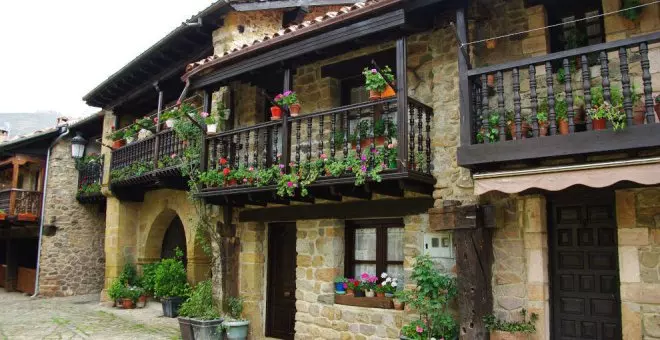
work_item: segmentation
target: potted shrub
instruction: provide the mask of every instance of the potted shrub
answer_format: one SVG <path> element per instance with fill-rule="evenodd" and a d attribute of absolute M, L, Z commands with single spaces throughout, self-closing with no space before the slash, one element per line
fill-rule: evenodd
<path fill-rule="evenodd" d="M 125 139 L 124 141 L 125 136 L 125 132 L 123 130 L 119 130 L 115 131 L 115 127 L 113 125 L 112 128 L 112 132 L 110 136 L 113 142 L 112 147 L 113 149 L 117 149 L 125 145 Z"/>
<path fill-rule="evenodd" d="M 397 168 L 397 157 L 398 153 L 397 144 L 396 140 L 395 140 L 388 144 L 386 149 L 384 149 L 385 157 L 388 163 L 388 167 L 389 169 L 393 169 Z"/>
<path fill-rule="evenodd" d="M 544 137 L 542 136 L 547 136 L 548 130 L 548 119 L 547 112 L 542 111 L 537 113 L 537 119 L 539 131 L 539 136 Z"/>
<path fill-rule="evenodd" d="M 362 281 L 362 285 L 364 288 L 366 297 L 374 297 L 375 295 L 375 289 L 377 285 L 378 277 L 374 275 L 371 275 L 367 273 L 363 273 L 361 276 Z"/>
<path fill-rule="evenodd" d="M 225 330 L 227 339 L 232 340 L 242 340 L 247 339 L 249 323 L 250 321 L 242 318 L 243 304 L 243 297 L 230 297 L 227 302 L 231 319 L 223 322 L 223 327 Z"/>
<path fill-rule="evenodd" d="M 361 120 L 356 126 L 354 132 L 351 136 L 352 149 L 356 149 L 358 143 L 360 143 L 361 150 L 365 150 L 369 148 L 371 143 L 371 138 L 369 138 L 370 128 L 370 124 L 368 120 Z M 358 142 L 358 133 L 359 132 L 360 139 Z"/>
<path fill-rule="evenodd" d="M 620 106 L 614 106 L 608 102 L 605 102 L 601 105 L 595 106 L 588 110 L 587 114 L 591 117 L 592 120 L 593 130 L 603 130 L 607 129 L 607 121 L 611 122 L 614 130 L 619 131 L 626 127 L 626 115 Z"/>
<path fill-rule="evenodd" d="M 522 321 L 510 322 L 499 320 L 492 315 L 488 315 L 483 318 L 485 326 L 490 332 L 490 340 L 524 340 L 528 338 L 528 336 L 536 331 L 535 323 L 538 318 L 538 315 L 534 313 L 531 314 L 529 320 L 527 320 L 527 311 L 523 308 L 520 313 L 521 315 Z"/>
<path fill-rule="evenodd" d="M 387 88 L 387 83 L 381 74 L 374 68 L 373 69 L 365 68 L 362 73 L 365 78 L 365 89 L 369 91 L 370 95 L 370 100 L 377 100 L 381 98 L 381 93 Z"/>
<path fill-rule="evenodd" d="M 517 126 L 516 126 L 514 113 L 511 110 L 506 112 L 507 121 L 507 125 L 510 136 L 511 134 L 511 139 L 516 140 L 517 138 Z M 521 114 L 521 138 L 524 139 L 526 138 L 529 131 L 530 127 L 528 123 L 528 118 L 530 117 Z"/>
<path fill-rule="evenodd" d="M 557 98 L 555 104 L 555 113 L 556 121 L 558 126 L 558 130 L 561 135 L 568 135 L 570 131 L 569 132 L 568 115 L 568 106 L 566 101 L 562 98 Z"/>
<path fill-rule="evenodd" d="M 200 115 L 202 117 L 207 128 L 207 133 L 211 134 L 212 133 L 216 133 L 217 131 L 217 122 L 215 117 L 207 112 L 201 112 Z"/>
<path fill-rule="evenodd" d="M 385 80 L 386 80 L 386 84 L 385 88 L 381 94 L 381 98 L 388 98 L 393 97 L 396 95 L 396 91 L 394 90 L 390 84 L 394 84 L 394 76 L 390 67 L 386 65 L 381 69 L 381 73 Z"/>
<path fill-rule="evenodd" d="M 135 308 L 135 305 L 139 298 L 143 294 L 141 288 L 134 286 L 124 286 L 122 292 L 122 307 L 125 309 L 131 309 Z"/>
<path fill-rule="evenodd" d="M 112 282 L 110 286 L 108 287 L 107 292 L 108 297 L 113 301 L 113 306 L 117 307 L 121 307 L 122 305 L 122 298 L 123 290 L 124 286 L 119 278 L 115 278 Z"/>
<path fill-rule="evenodd" d="M 343 295 L 346 294 L 346 289 L 347 283 L 346 285 L 347 279 L 343 277 L 336 277 L 334 281 L 335 287 L 335 293 L 339 295 Z"/>
<path fill-rule="evenodd" d="M 164 315 L 168 317 L 176 317 L 178 314 L 178 310 L 185 297 L 188 293 L 188 287 L 186 273 L 184 265 L 182 261 L 183 253 L 177 247 L 175 258 L 164 259 L 160 261 L 155 271 L 154 278 L 154 292 L 161 300 Z"/>
<path fill-rule="evenodd" d="M 449 306 L 457 295 L 456 279 L 441 273 L 436 269 L 434 263 L 428 255 L 421 255 L 416 258 L 411 277 L 412 281 L 416 283 L 416 288 L 409 290 L 399 291 L 395 294 L 399 302 L 403 302 L 411 308 L 414 313 L 418 314 L 419 318 L 403 326 L 401 330 L 402 338 L 424 339 L 433 338 L 456 339 L 458 335 L 458 324 L 454 319 Z"/>
<path fill-rule="evenodd" d="M 181 306 L 179 310 L 179 322 L 181 334 L 183 339 L 206 340 L 222 339 L 222 333 L 221 328 L 223 321 L 213 301 L 212 286 L 211 280 L 207 280 L 199 283 L 192 289 L 190 296 Z"/>
<path fill-rule="evenodd" d="M 494 143 L 499 140 L 499 123 L 500 111 L 492 111 L 488 117 L 488 126 L 482 126 L 478 132 L 476 138 L 478 143 Z"/>
<path fill-rule="evenodd" d="M 291 117 L 298 117 L 301 107 L 298 100 L 295 91 L 285 91 L 285 92 L 276 96 L 275 99 L 276 104 L 280 107 L 284 107 L 288 108 Z"/>

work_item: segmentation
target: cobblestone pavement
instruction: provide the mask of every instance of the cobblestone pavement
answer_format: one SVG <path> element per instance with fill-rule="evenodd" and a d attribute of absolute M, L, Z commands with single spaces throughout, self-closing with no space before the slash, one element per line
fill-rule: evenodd
<path fill-rule="evenodd" d="M 41 298 L 33 299 L 20 293 L 7 293 L 0 287 L 0 339 L 128 339 L 133 340 L 150 339 L 179 339 L 178 323 L 176 319 L 162 317 L 162 309 L 160 303 L 151 301 L 145 309 L 124 310 L 116 309 L 100 303 L 98 294 L 73 297 L 57 298 Z"/>

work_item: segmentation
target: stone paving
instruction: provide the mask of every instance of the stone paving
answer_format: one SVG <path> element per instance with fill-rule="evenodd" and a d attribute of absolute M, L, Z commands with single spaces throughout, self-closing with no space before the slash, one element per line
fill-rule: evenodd
<path fill-rule="evenodd" d="M 127 310 L 115 309 L 103 303 L 99 303 L 99 294 L 60 298 L 39 298 L 33 299 L 20 293 L 7 293 L 0 289 L 0 339 L 129 339 L 133 340 L 144 339 L 179 339 L 178 320 L 163 317 L 160 303 L 150 302 L 146 308 L 142 309 Z"/>

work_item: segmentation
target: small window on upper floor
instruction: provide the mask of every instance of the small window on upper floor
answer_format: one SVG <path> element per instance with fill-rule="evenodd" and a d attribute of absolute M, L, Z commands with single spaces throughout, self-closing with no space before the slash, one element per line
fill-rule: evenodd
<path fill-rule="evenodd" d="M 604 42 L 604 30 L 603 17 L 596 17 L 603 13 L 601 0 L 587 0 L 583 1 L 567 0 L 560 0 L 558 1 L 544 1 L 548 16 L 548 25 L 564 23 L 565 24 L 550 28 L 550 44 L 551 52 L 557 52 L 600 43 Z M 580 20 L 580 19 L 590 18 L 586 20 Z"/>

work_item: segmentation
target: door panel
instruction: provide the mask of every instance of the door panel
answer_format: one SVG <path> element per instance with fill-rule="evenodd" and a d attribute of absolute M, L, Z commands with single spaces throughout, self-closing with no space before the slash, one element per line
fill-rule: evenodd
<path fill-rule="evenodd" d="M 296 228 L 295 223 L 279 223 L 269 225 L 268 262 L 268 292 L 266 336 L 284 339 L 294 339 L 295 314 L 296 312 L 295 305 L 295 292 L 296 288 L 295 284 L 296 252 Z"/>
<path fill-rule="evenodd" d="M 616 225 L 614 214 L 614 202 L 612 196 L 584 198 L 580 201 L 556 200 L 550 203 L 550 234 L 552 301 L 552 310 L 553 338 L 564 340 L 595 339 L 621 339 L 621 328 Z"/>

